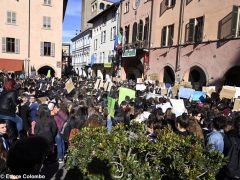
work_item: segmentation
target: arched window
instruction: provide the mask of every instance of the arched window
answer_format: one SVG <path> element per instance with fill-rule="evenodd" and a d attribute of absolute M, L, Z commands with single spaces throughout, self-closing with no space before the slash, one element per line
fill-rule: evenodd
<path fill-rule="evenodd" d="M 100 10 L 104 10 L 105 8 L 105 4 L 104 3 L 100 3 Z"/>
<path fill-rule="evenodd" d="M 132 36 L 132 43 L 135 43 L 136 42 L 137 32 L 137 25 L 136 21 L 133 25 Z"/>
<path fill-rule="evenodd" d="M 143 22 L 141 19 L 138 25 L 138 40 L 140 40 L 141 41 L 143 37 Z"/>

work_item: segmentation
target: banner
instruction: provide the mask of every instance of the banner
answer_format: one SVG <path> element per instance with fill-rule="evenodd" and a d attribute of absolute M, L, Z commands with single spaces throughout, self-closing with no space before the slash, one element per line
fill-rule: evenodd
<path fill-rule="evenodd" d="M 106 98 L 108 99 L 108 114 L 112 117 L 114 117 L 115 111 L 115 99 L 114 99 L 111 97 Z"/>
<path fill-rule="evenodd" d="M 235 87 L 229 86 L 223 86 L 221 92 L 220 91 L 220 96 L 221 100 L 222 98 L 231 99 L 235 97 L 236 91 Z"/>
<path fill-rule="evenodd" d="M 178 96 L 180 97 L 178 98 L 182 98 L 189 99 L 192 95 L 195 90 L 189 88 L 185 88 L 181 87 L 179 90 Z"/>
<path fill-rule="evenodd" d="M 199 101 L 204 102 L 206 98 L 206 93 L 201 91 L 194 91 L 192 95 L 191 100 L 195 101 Z"/>
<path fill-rule="evenodd" d="M 135 98 L 136 91 L 135 91 L 131 89 L 121 87 L 119 90 L 119 99 L 118 100 L 119 106 L 123 100 L 124 101 L 126 96 L 129 96 L 131 98 L 129 99 L 134 98 Z"/>

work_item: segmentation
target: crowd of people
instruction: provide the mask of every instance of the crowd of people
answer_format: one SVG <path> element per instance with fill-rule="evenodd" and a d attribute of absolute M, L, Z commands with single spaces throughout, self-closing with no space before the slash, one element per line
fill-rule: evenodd
<path fill-rule="evenodd" d="M 233 102 L 229 99 L 220 99 L 219 93 L 215 92 L 203 102 L 191 101 L 184 99 L 184 104 L 187 111 L 177 116 L 171 107 L 166 108 L 165 104 L 171 104 L 169 97 L 158 95 L 161 93 L 158 80 L 151 82 L 147 81 L 143 82 L 146 87 L 144 90 L 137 90 L 135 98 L 126 97 L 120 104 L 118 103 L 119 95 L 119 88 L 123 87 L 136 90 L 136 81 L 123 81 L 113 82 L 110 91 L 106 91 L 103 87 L 99 88 L 94 88 L 96 79 L 81 78 L 76 76 L 71 78 L 74 88 L 69 92 L 65 85 L 68 79 L 64 77 L 60 79 L 37 76 L 30 79 L 15 79 L 2 76 L 0 80 L 2 84 L 0 99 L 0 173 L 11 173 L 15 175 L 28 174 L 35 174 L 39 172 L 42 164 L 54 161 L 58 161 L 59 164 L 64 163 L 67 152 L 67 148 L 73 135 L 84 127 L 90 127 L 95 128 L 101 126 L 106 126 L 107 131 L 110 133 L 113 126 L 120 123 L 127 127 L 133 122 L 137 122 L 145 124 L 146 132 L 150 142 L 156 142 L 161 129 L 168 129 L 175 132 L 178 136 L 195 136 L 201 140 L 204 148 L 208 149 L 210 152 L 215 150 L 224 155 L 229 157 L 229 164 L 219 171 L 215 178 L 222 179 L 240 178 L 240 112 L 233 111 Z M 114 108 L 114 115 L 110 116 L 108 109 L 108 96 L 116 100 Z M 148 97 L 148 94 L 155 94 L 159 96 Z M 54 159 L 54 153 L 58 155 Z"/>

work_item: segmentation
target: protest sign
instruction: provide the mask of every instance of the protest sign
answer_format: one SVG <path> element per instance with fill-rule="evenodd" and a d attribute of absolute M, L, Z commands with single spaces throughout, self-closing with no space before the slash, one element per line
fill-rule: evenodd
<path fill-rule="evenodd" d="M 71 78 L 65 83 L 65 87 L 68 93 L 68 94 L 74 89 L 74 85 Z"/>
<path fill-rule="evenodd" d="M 147 88 L 146 87 L 144 84 L 136 84 L 136 90 L 143 91 Z"/>
<path fill-rule="evenodd" d="M 203 86 L 202 89 L 202 91 L 206 93 L 210 98 L 212 96 L 210 95 L 214 92 L 216 92 L 216 87 L 214 86 L 207 86 L 209 87 Z"/>
<path fill-rule="evenodd" d="M 171 106 L 170 102 L 166 102 L 168 103 L 161 104 L 157 104 L 156 107 L 157 108 L 161 108 L 164 114 L 168 108 L 172 108 L 172 104 Z"/>
<path fill-rule="evenodd" d="M 99 84 L 99 88 L 104 88 L 104 82 L 102 80 Z"/>
<path fill-rule="evenodd" d="M 192 95 L 195 90 L 188 88 L 181 87 L 179 90 L 178 96 L 180 97 L 178 98 L 184 98 L 189 99 Z"/>
<path fill-rule="evenodd" d="M 180 84 L 175 84 L 171 89 L 173 95 L 175 98 L 178 94 L 178 90 L 180 89 Z"/>
<path fill-rule="evenodd" d="M 106 98 L 108 99 L 108 114 L 112 117 L 114 117 L 115 111 L 115 99 L 114 99 L 111 97 Z"/>
<path fill-rule="evenodd" d="M 94 86 L 94 89 L 99 89 L 99 87 L 101 80 L 99 79 L 98 78 Z"/>
<path fill-rule="evenodd" d="M 240 111 L 240 99 L 235 99 L 233 110 L 234 111 Z"/>
<path fill-rule="evenodd" d="M 137 78 L 137 83 L 143 83 L 143 82 L 142 78 Z"/>
<path fill-rule="evenodd" d="M 129 99 L 134 98 L 135 98 L 136 91 L 135 91 L 131 89 L 121 87 L 120 89 L 119 87 L 119 99 L 118 100 L 119 106 L 123 100 L 124 101 L 126 96 L 129 96 L 131 98 Z"/>
<path fill-rule="evenodd" d="M 146 97 L 146 99 L 154 98 L 158 97 L 159 98 L 164 96 L 161 95 L 152 93 L 148 93 Z"/>
<path fill-rule="evenodd" d="M 159 74 L 155 73 L 148 75 L 150 76 L 150 80 L 159 80 L 160 78 Z"/>
<path fill-rule="evenodd" d="M 163 96 L 167 95 L 167 89 L 161 89 L 161 95 Z"/>
<path fill-rule="evenodd" d="M 240 96 L 240 87 L 235 87 L 236 91 L 235 96 L 235 98 L 239 98 Z"/>
<path fill-rule="evenodd" d="M 191 82 L 187 82 L 183 81 L 180 83 L 180 86 L 182 86 L 186 88 L 192 88 Z"/>
<path fill-rule="evenodd" d="M 206 93 L 201 91 L 194 91 L 191 98 L 193 101 L 199 101 L 204 102 L 206 98 Z"/>
<path fill-rule="evenodd" d="M 220 91 L 220 96 L 221 100 L 222 98 L 231 99 L 235 97 L 236 90 L 235 87 L 229 86 L 223 86 L 221 92 Z"/>
<path fill-rule="evenodd" d="M 172 105 L 173 109 L 172 107 L 174 114 L 175 112 L 177 118 L 179 116 L 182 115 L 182 112 L 183 114 L 186 110 L 183 99 L 170 99 L 170 101 Z"/>

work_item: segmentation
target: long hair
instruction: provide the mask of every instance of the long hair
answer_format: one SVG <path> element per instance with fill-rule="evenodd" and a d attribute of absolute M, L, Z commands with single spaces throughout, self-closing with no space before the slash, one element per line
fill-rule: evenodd
<path fill-rule="evenodd" d="M 41 104 L 38 109 L 38 113 L 39 123 L 43 126 L 47 124 L 48 124 L 50 116 L 50 110 L 48 109 L 48 105 L 46 104 Z"/>
<path fill-rule="evenodd" d="M 5 80 L 4 83 L 4 89 L 8 91 L 12 90 L 12 88 L 13 90 L 16 84 L 15 80 L 13 79 L 9 79 L 9 78 Z"/>

